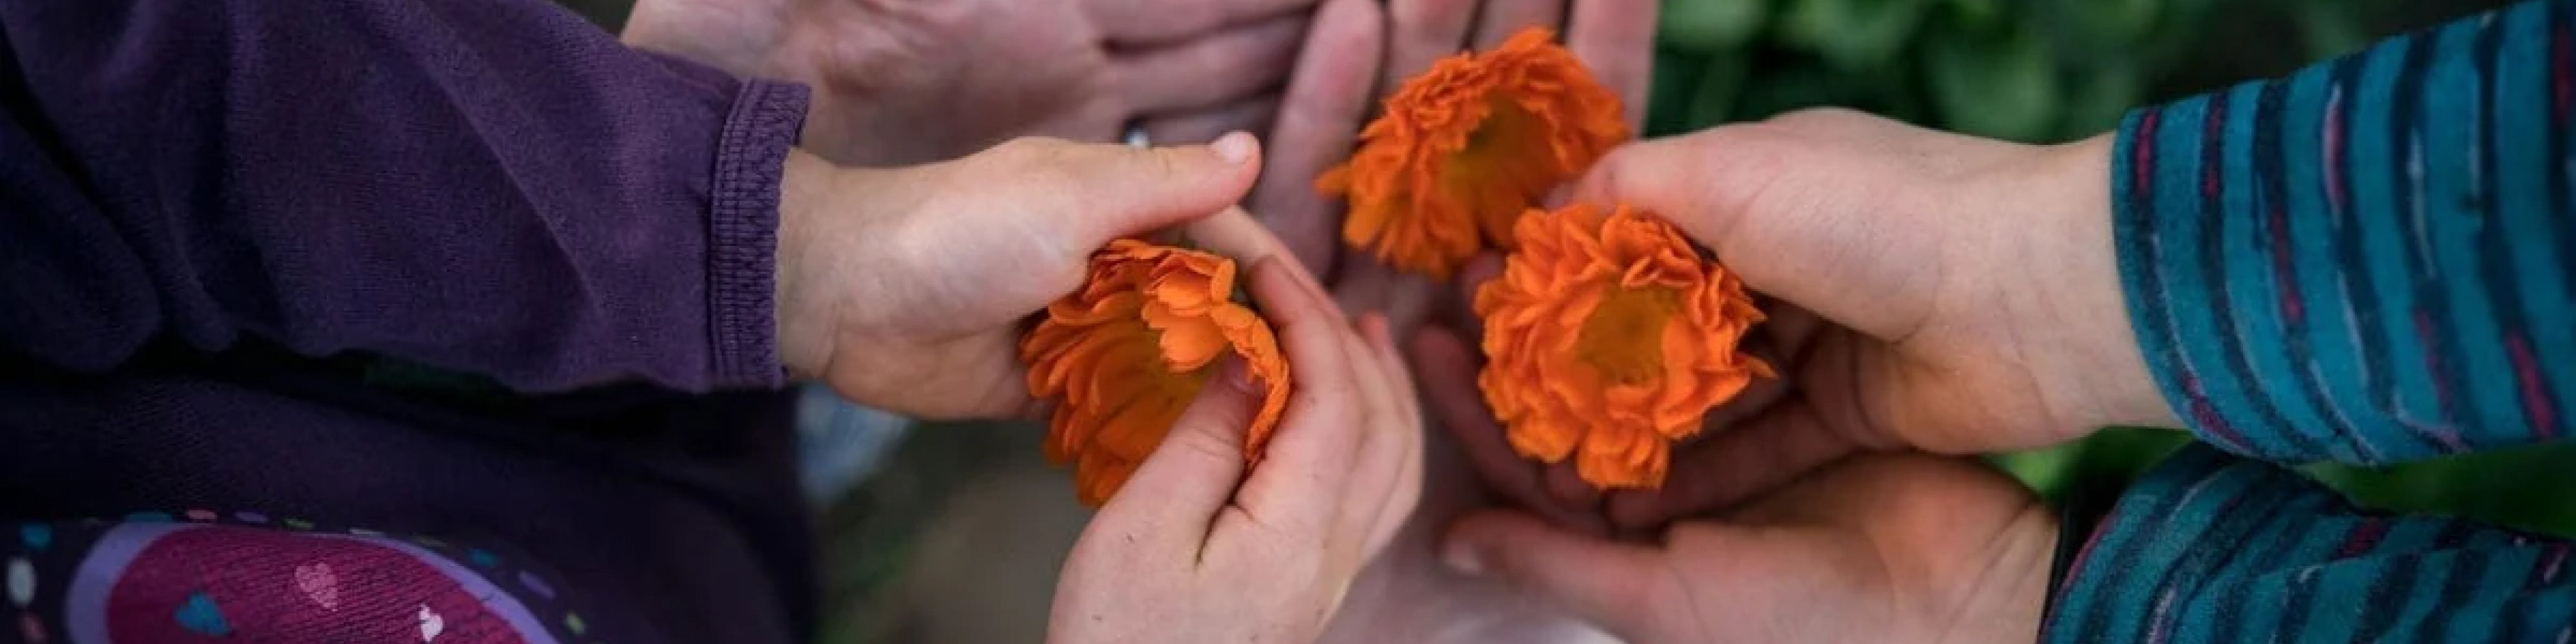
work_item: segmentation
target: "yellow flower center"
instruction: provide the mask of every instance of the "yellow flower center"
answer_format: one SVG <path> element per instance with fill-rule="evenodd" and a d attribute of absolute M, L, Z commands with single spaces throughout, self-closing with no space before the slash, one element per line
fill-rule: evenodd
<path fill-rule="evenodd" d="M 1488 112 L 1469 135 L 1465 147 L 1449 156 L 1442 174 L 1444 189 L 1463 201 L 1489 238 L 1507 243 L 1510 236 L 1510 221 L 1532 205 L 1532 200 L 1557 181 L 1553 152 L 1545 138 L 1546 124 L 1537 116 L 1508 100 L 1497 98 L 1488 102 Z"/>
<path fill-rule="evenodd" d="M 1605 382 L 1620 385 L 1647 384 L 1662 375 L 1664 354 L 1661 342 L 1667 321 L 1680 309 L 1679 292 L 1670 288 L 1631 289 L 1614 285 L 1608 288 L 1597 305 L 1581 326 L 1574 349 L 1576 360 L 1594 369 Z"/>

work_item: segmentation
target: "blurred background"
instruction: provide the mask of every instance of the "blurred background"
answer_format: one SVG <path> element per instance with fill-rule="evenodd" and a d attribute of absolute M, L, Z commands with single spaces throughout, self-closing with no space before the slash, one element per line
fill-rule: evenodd
<path fill-rule="evenodd" d="M 2105 131 L 2129 108 L 2284 73 L 2397 33 L 2510 3 L 2497 0 L 1664 0 L 1648 135 L 1664 135 L 1811 106 L 1844 105 L 1946 129 L 2029 142 L 2065 141 Z M 826 399 L 807 434 L 824 465 L 812 468 L 826 576 L 826 644 L 882 642 L 1007 642 L 1040 640 L 1056 567 L 1088 514 L 1073 503 L 1067 477 L 1037 455 L 1042 428 L 1016 425 L 902 427 L 895 421 L 834 409 Z M 2466 515 L 2538 532 L 2576 536 L 2576 445 L 2477 456 L 2382 469 L 2312 466 L 2310 472 L 2369 506 Z M 2080 485 L 2120 485 L 2182 443 L 2182 434 L 2161 430 L 2113 430 L 2084 442 L 2046 451 L 1997 457 L 1995 462 L 2052 498 Z M 613 31 L 632 0 L 563 0 Z"/>

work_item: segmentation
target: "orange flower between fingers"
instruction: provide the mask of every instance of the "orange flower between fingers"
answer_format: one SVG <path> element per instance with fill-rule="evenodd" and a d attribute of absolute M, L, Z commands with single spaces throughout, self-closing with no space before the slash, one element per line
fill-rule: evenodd
<path fill-rule="evenodd" d="M 1604 217 L 1594 208 L 1579 204 L 1551 213 L 1533 210 L 1515 223 L 1518 250 L 1507 257 L 1502 275 L 1479 289 L 1473 306 L 1484 325 L 1483 349 L 1489 360 L 1478 382 L 1517 453 L 1552 464 L 1573 457 L 1580 477 L 1600 488 L 1659 487 L 1667 474 L 1671 443 L 1697 433 L 1704 413 L 1744 391 L 1754 377 L 1773 377 L 1772 367 L 1738 348 L 1750 327 L 1763 320 L 1737 276 L 1701 256 L 1670 224 L 1620 207 Z"/>
<path fill-rule="evenodd" d="M 1347 196 L 1350 206 L 1342 234 L 1353 247 L 1372 248 L 1381 260 L 1397 268 L 1445 279 L 1463 262 L 1487 246 L 1512 247 L 1512 220 L 1629 136 L 1618 97 L 1595 80 L 1573 55 L 1553 43 L 1551 31 L 1535 28 L 1519 32 L 1495 50 L 1479 55 L 1461 54 L 1444 59 L 1385 99 L 1383 114 L 1363 130 L 1361 146 L 1349 162 L 1326 172 L 1316 184 L 1326 194 Z"/>
<path fill-rule="evenodd" d="M 1216 362 L 1228 351 L 1244 360 L 1247 375 L 1264 386 L 1264 396 L 1246 436 L 1246 461 L 1257 461 L 1285 406 L 1289 384 L 1288 365 L 1267 322 L 1248 308 L 1231 300 L 1237 268 L 1232 260 L 1209 253 L 1120 239 L 1091 257 L 1088 280 L 1081 289 L 1050 305 L 1040 323 L 1022 341 L 1019 354 L 1029 368 L 1027 384 L 1033 395 L 1056 402 L 1044 451 L 1051 461 L 1074 464 L 1077 493 L 1083 504 L 1096 507 L 1105 502 L 1156 448 L 1214 372 Z"/>

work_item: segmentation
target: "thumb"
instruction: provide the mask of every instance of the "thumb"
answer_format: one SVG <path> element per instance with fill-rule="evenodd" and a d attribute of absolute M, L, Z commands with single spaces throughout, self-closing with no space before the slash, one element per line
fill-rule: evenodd
<path fill-rule="evenodd" d="M 1581 618 L 1621 635 L 1648 632 L 1657 594 L 1671 588 L 1664 552 L 1645 547 L 1617 543 L 1560 530 L 1533 516 L 1513 511 L 1485 511 L 1472 514 L 1453 524 L 1440 549 L 1444 563 L 1461 574 L 1495 579 L 1545 598 Z"/>
<path fill-rule="evenodd" d="M 1208 216 L 1239 203 L 1250 190 L 1260 170 L 1259 143 L 1249 133 L 1231 132 L 1209 144 L 1149 148 L 1030 139 L 1014 141 L 993 149 L 994 161 L 1021 172 L 1000 175 L 1048 177 L 1016 186 L 1046 197 L 1040 202 L 1058 204 L 1069 209 L 1046 219 L 1079 248 L 1104 246 L 1109 240 L 1139 235 Z"/>
<path fill-rule="evenodd" d="M 1229 353 L 1224 356 L 1194 401 L 1174 421 L 1168 434 L 1103 509 L 1103 514 L 1115 513 L 1144 520 L 1148 524 L 1186 530 L 1173 536 L 1187 541 L 1191 553 L 1206 539 L 1214 515 L 1229 503 L 1246 470 L 1244 441 L 1259 394 L 1242 359 Z"/>
<path fill-rule="evenodd" d="M 1598 162 L 1574 187 L 1576 201 L 1604 205 L 1625 204 L 1660 216 L 1709 249 L 1752 288 L 1785 299 L 1834 321 L 1880 338 L 1902 335 L 1927 312 L 1938 277 L 1943 226 L 1957 224 L 1918 212 L 1939 205 L 1923 199 L 1889 197 L 1908 183 L 1902 173 L 1881 162 L 1837 157 L 1783 126 L 1769 122 L 1721 126 L 1685 136 L 1625 145 Z M 1809 117 L 1800 127 L 1842 126 L 1836 117 Z M 1878 202 L 1891 199 L 1909 210 L 1894 211 Z"/>

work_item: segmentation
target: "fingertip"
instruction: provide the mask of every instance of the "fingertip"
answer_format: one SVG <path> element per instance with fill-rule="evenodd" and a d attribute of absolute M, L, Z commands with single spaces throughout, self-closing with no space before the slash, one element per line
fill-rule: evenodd
<path fill-rule="evenodd" d="M 1669 504 L 1660 490 L 1623 490 L 1608 494 L 1604 501 L 1602 516 L 1613 529 L 1621 533 L 1636 533 L 1653 531 L 1668 523 L 1674 518 L 1669 510 Z"/>
<path fill-rule="evenodd" d="M 1454 573 L 1469 576 L 1483 576 L 1492 571 L 1493 551 L 1498 550 L 1498 543 L 1514 530 L 1544 529 L 1543 523 L 1518 512 L 1490 510 L 1482 510 L 1466 514 L 1451 524 L 1441 538 L 1439 544 L 1440 560 Z"/>
<path fill-rule="evenodd" d="M 1589 482 L 1583 480 L 1570 461 L 1547 465 L 1545 478 L 1550 494 L 1566 507 L 1580 509 L 1597 508 L 1602 499 L 1602 491 Z"/>
<path fill-rule="evenodd" d="M 1391 327 L 1386 313 L 1371 312 L 1359 315 L 1356 325 L 1362 337 L 1370 342 L 1372 348 L 1383 348 L 1391 345 Z"/>
<path fill-rule="evenodd" d="M 1245 164 L 1257 158 L 1260 144 L 1254 135 L 1241 131 L 1231 131 L 1219 137 L 1209 144 L 1209 150 L 1219 161 L 1229 164 Z"/>

